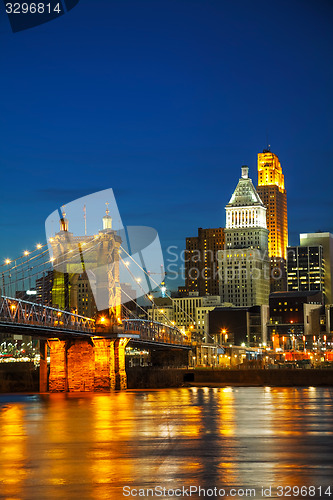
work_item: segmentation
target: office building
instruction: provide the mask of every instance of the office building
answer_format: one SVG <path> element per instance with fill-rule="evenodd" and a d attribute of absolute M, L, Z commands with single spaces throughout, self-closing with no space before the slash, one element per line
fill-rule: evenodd
<path fill-rule="evenodd" d="M 224 249 L 224 228 L 219 228 L 209 228 L 205 229 L 201 228 L 198 229 L 198 236 L 186 238 L 185 265 L 185 289 L 187 294 L 191 292 L 198 292 L 199 296 L 212 295 L 219 295 L 219 285 L 218 266 L 217 251 Z M 180 287 L 181 292 L 184 287 Z"/>
<path fill-rule="evenodd" d="M 323 257 L 323 247 L 320 245 L 316 246 L 300 246 L 288 247 L 287 252 L 287 269 L 288 291 L 321 291 L 325 295 L 324 283 L 325 269 Z"/>
<path fill-rule="evenodd" d="M 208 329 L 208 313 L 216 307 L 221 305 L 221 296 L 199 296 L 197 292 L 190 292 L 190 295 L 186 297 L 162 298 L 154 298 L 152 307 L 147 308 L 148 319 L 153 319 L 159 322 L 169 324 L 173 324 L 184 332 L 189 332 L 193 338 L 200 340 L 209 341 L 207 337 Z"/>
<path fill-rule="evenodd" d="M 267 148 L 263 152 L 258 154 L 258 184 L 257 191 L 267 210 L 267 229 L 269 230 L 268 243 L 268 250 L 271 263 L 271 291 L 286 290 L 286 274 L 285 270 L 286 258 L 286 251 L 288 244 L 287 198 L 287 197 L 281 165 L 278 156 L 273 153 Z"/>
<path fill-rule="evenodd" d="M 324 276 L 324 296 L 326 304 L 333 304 L 333 234 L 326 232 L 319 232 L 313 233 L 308 233 L 300 234 L 300 246 L 316 246 L 321 245 L 323 249 L 323 257 L 325 269 Z"/>
<path fill-rule="evenodd" d="M 242 166 L 242 175 L 232 196 L 226 207 L 225 249 L 218 252 L 218 261 L 220 272 L 220 293 L 223 301 L 238 306 L 248 307 L 256 305 L 268 304 L 270 281 L 270 266 L 268 254 L 268 231 L 266 225 L 266 209 L 248 175 L 248 166 Z"/>
<path fill-rule="evenodd" d="M 54 279 L 54 270 L 46 272 L 48 273 L 43 273 L 42 277 L 36 280 L 37 302 L 44 305 L 51 307 L 53 306 L 52 296 L 52 292 Z"/>

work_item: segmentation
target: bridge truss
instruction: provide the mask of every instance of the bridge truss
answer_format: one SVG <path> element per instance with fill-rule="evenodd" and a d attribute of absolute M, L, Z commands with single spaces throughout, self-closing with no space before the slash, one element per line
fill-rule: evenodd
<path fill-rule="evenodd" d="M 15 325 L 22 328 L 26 327 L 27 330 L 31 330 L 35 327 L 46 329 L 58 330 L 72 332 L 72 331 L 84 334 L 93 334 L 95 330 L 95 320 L 78 315 L 70 312 L 64 311 L 37 303 L 24 301 L 20 299 L 16 299 L 8 297 L 1 296 L 0 301 L 0 324 L 2 327 L 9 326 L 14 327 Z M 26 335 L 31 335 L 27 331 Z"/>

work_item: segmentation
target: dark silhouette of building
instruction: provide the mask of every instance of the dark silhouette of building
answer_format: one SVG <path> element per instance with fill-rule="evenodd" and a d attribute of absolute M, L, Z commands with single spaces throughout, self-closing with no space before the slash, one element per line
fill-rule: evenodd
<path fill-rule="evenodd" d="M 199 296 L 212 295 L 219 295 L 219 285 L 217 252 L 224 248 L 224 228 L 208 228 L 207 229 L 199 228 L 197 237 L 192 237 L 186 238 L 185 265 L 185 287 L 180 287 L 180 293 L 198 292 Z"/>

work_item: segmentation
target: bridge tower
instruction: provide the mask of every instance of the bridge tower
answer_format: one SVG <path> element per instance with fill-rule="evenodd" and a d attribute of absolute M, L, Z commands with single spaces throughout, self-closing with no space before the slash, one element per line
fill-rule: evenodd
<path fill-rule="evenodd" d="M 74 310 L 79 311 L 81 296 L 80 298 L 79 282 L 81 278 L 85 276 L 89 291 L 84 300 L 93 301 L 96 306 L 96 310 L 101 311 L 109 316 L 111 324 L 116 324 L 121 314 L 121 290 L 119 280 L 119 251 L 122 239 L 112 227 L 112 220 L 107 207 L 103 222 L 103 228 L 97 234 L 89 236 L 75 236 L 69 230 L 69 224 L 63 209 L 60 220 L 60 230 L 50 241 L 53 257 L 54 276 L 52 294 L 52 303 L 60 309 L 65 310 Z"/>
<path fill-rule="evenodd" d="M 59 339 L 49 340 L 50 358 L 49 391 L 54 392 L 108 391 L 115 389 L 127 389 L 127 380 L 125 366 L 125 349 L 129 339 L 121 336 L 121 329 L 118 325 L 121 320 L 121 289 L 119 279 L 119 252 L 122 241 L 120 236 L 112 228 L 112 221 L 107 204 L 102 227 L 96 235 L 75 236 L 69 230 L 69 224 L 63 208 L 60 220 L 60 231 L 50 239 L 54 271 L 52 298 L 53 305 L 64 310 L 74 310 L 79 312 L 80 300 L 88 300 L 94 301 L 97 316 L 106 317 L 105 325 L 96 328 L 96 337 L 89 339 L 73 339 L 66 341 Z M 82 277 L 84 277 L 90 292 L 82 299 Z"/>

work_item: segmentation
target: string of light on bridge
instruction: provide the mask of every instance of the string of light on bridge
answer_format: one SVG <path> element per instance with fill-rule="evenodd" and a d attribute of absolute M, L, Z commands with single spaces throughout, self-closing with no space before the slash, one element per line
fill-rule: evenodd
<path fill-rule="evenodd" d="M 16 262 L 25 257 L 27 257 L 31 254 L 35 252 L 36 250 L 40 250 L 46 247 L 48 245 L 37 243 L 35 249 L 30 251 L 26 250 L 23 253 L 23 254 L 13 259 L 6 258 L 4 261 L 4 263 L 0 264 L 0 273 L 2 269 L 3 268 L 9 265 L 13 262 L 15 263 Z"/>
<path fill-rule="evenodd" d="M 33 281 L 39 277 L 52 270 L 52 265 L 55 260 L 53 257 L 45 259 L 42 259 L 48 255 L 47 245 L 38 244 L 38 248 L 29 252 L 25 251 L 23 255 L 11 261 L 13 265 L 8 268 L 8 264 L 0 266 L 0 274 L 2 290 L 3 295 L 8 291 L 13 291 L 18 285 L 23 286 L 27 282 L 30 290 Z M 57 266 L 62 266 L 76 259 L 78 254 L 71 249 L 62 253 L 61 259 L 57 259 Z M 82 243 L 81 253 L 85 255 L 94 250 L 100 245 L 100 242 L 96 242 L 94 238 L 90 240 L 91 246 L 85 242 Z"/>

